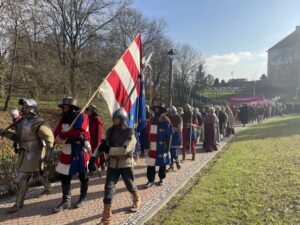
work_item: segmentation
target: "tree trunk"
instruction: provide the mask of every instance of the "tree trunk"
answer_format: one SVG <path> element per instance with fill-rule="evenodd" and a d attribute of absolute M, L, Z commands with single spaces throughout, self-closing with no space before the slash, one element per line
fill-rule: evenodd
<path fill-rule="evenodd" d="M 13 47 L 13 56 L 11 65 L 10 74 L 10 79 L 9 83 L 8 92 L 5 102 L 4 106 L 3 111 L 6 111 L 8 107 L 10 99 L 11 99 L 12 94 L 13 90 L 14 76 L 14 68 L 15 62 L 17 55 L 18 36 L 17 24 L 15 24 L 14 46 Z"/>
<path fill-rule="evenodd" d="M 76 74 L 76 70 L 74 66 L 71 66 L 70 71 L 70 82 L 71 94 L 73 98 L 76 98 L 76 93 L 75 89 L 76 85 L 75 80 L 76 80 L 75 78 Z"/>
<path fill-rule="evenodd" d="M 0 97 L 3 98 L 4 98 L 5 94 L 4 81 L 4 77 L 2 73 L 0 76 Z"/>

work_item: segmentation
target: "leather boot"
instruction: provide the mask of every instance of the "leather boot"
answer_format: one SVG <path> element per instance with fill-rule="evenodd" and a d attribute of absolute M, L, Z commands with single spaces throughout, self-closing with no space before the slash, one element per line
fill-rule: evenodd
<path fill-rule="evenodd" d="M 192 161 L 195 161 L 196 152 L 194 150 L 192 153 Z"/>
<path fill-rule="evenodd" d="M 174 167 L 172 163 L 166 172 L 174 171 Z"/>
<path fill-rule="evenodd" d="M 181 167 L 180 163 L 178 159 L 176 159 L 176 165 L 178 171 L 179 169 L 180 171 Z"/>
<path fill-rule="evenodd" d="M 8 214 L 14 213 L 20 210 L 23 206 L 25 198 L 26 192 L 27 192 L 28 184 L 27 180 L 25 178 L 21 180 L 19 184 L 17 184 L 18 188 L 18 192 L 16 200 L 16 203 L 10 208 L 5 212 Z"/>
<path fill-rule="evenodd" d="M 75 208 L 79 208 L 83 206 L 86 201 L 86 197 L 88 189 L 88 180 L 87 180 L 83 182 L 81 182 L 80 195 L 80 196 L 75 206 Z"/>
<path fill-rule="evenodd" d="M 140 197 L 137 191 L 133 192 L 132 191 L 133 202 L 133 206 L 131 208 L 131 212 L 137 212 L 140 207 Z"/>
<path fill-rule="evenodd" d="M 63 197 L 61 202 L 57 207 L 52 210 L 54 212 L 52 213 L 57 213 L 66 209 L 70 209 L 71 207 L 71 199 L 70 184 L 62 184 L 62 191 Z"/>
<path fill-rule="evenodd" d="M 184 151 L 182 151 L 182 161 L 183 163 L 186 159 L 186 152 Z"/>
<path fill-rule="evenodd" d="M 15 203 L 11 208 L 7 209 L 6 213 L 9 214 L 10 214 L 14 213 L 18 211 L 23 207 L 21 206 L 17 206 Z"/>
<path fill-rule="evenodd" d="M 103 225 L 111 225 L 112 209 L 112 208 L 111 204 L 105 204 L 104 207 L 102 215 L 102 219 L 100 224 Z"/>
<path fill-rule="evenodd" d="M 44 186 L 44 190 L 40 195 L 39 197 L 44 197 L 42 196 L 49 195 L 51 192 L 51 188 L 52 188 L 50 183 L 48 177 L 46 177 L 42 176 L 40 179 L 41 184 Z"/>

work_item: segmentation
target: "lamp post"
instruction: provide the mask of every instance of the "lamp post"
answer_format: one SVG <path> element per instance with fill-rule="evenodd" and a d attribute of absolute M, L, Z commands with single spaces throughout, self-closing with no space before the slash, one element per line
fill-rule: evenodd
<path fill-rule="evenodd" d="M 173 93 L 173 74 L 172 69 L 173 61 L 173 57 L 175 54 L 175 53 L 173 49 L 170 49 L 167 54 L 169 55 L 169 105 L 170 109 L 172 107 Z"/>

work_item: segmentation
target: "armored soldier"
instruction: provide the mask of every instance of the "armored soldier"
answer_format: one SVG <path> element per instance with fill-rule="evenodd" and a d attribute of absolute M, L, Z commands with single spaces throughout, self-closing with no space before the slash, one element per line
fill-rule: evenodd
<path fill-rule="evenodd" d="M 16 120 L 14 126 L 15 132 L 11 132 L 3 129 L 0 132 L 1 135 L 6 137 L 12 140 L 16 143 L 18 143 L 18 155 L 19 153 L 18 161 L 16 166 L 18 173 L 14 181 L 17 186 L 18 192 L 16 201 L 14 205 L 6 212 L 11 213 L 17 212 L 23 207 L 25 195 L 28 187 L 28 181 L 32 175 L 41 171 L 41 166 L 43 162 L 47 163 L 51 158 L 52 153 L 53 149 L 54 138 L 53 134 L 51 130 L 44 120 L 38 116 L 36 110 L 37 106 L 37 102 L 32 99 L 27 99 L 25 98 L 20 100 L 20 103 L 23 107 L 23 116 Z M 42 151 L 46 148 L 46 152 Z"/>
<path fill-rule="evenodd" d="M 182 147 L 182 118 L 177 114 L 177 110 L 173 105 L 169 110 L 169 115 L 168 115 L 171 122 L 172 126 L 174 132 L 172 136 L 172 143 L 170 152 L 171 154 L 171 159 L 170 170 L 174 170 L 174 161 L 175 161 L 177 169 L 180 169 L 181 167 L 178 157 L 180 147 L 181 149 Z"/>
<path fill-rule="evenodd" d="M 190 149 L 191 149 L 192 155 L 192 160 L 195 160 L 196 150 L 196 136 L 197 136 L 195 128 L 199 127 L 198 126 L 198 121 L 196 115 L 192 113 L 192 108 L 188 103 L 184 108 L 184 114 L 182 115 L 183 121 L 183 138 L 182 161 L 185 161 L 186 157 L 186 151 Z"/>
<path fill-rule="evenodd" d="M 81 113 L 71 129 L 70 126 L 77 116 L 79 108 L 77 105 L 77 100 L 69 97 L 63 99 L 62 103 L 57 106 L 62 109 L 62 116 L 56 127 L 54 134 L 56 143 L 62 145 L 62 152 L 56 170 L 60 177 L 62 189 L 62 202 L 52 211 L 56 213 L 71 207 L 71 178 L 78 173 L 81 185 L 80 188 L 80 196 L 75 206 L 77 208 L 82 207 L 85 202 L 88 189 L 88 185 L 89 177 L 88 179 L 87 164 L 90 157 L 89 150 L 90 146 L 89 141 L 90 137 L 88 129 L 89 121 L 87 114 L 82 114 Z"/>
<path fill-rule="evenodd" d="M 137 141 L 133 129 L 129 128 L 127 124 L 127 120 L 128 116 L 124 108 L 120 108 L 114 112 L 113 117 L 113 126 L 108 129 L 106 135 L 106 139 L 102 141 L 98 149 L 92 156 L 89 163 L 89 170 L 94 172 L 95 168 L 95 162 L 97 158 L 102 152 L 106 152 L 108 155 L 108 164 L 105 187 L 104 197 L 103 201 L 104 203 L 104 207 L 101 224 L 105 224 L 106 225 L 111 224 L 112 210 L 111 202 L 115 191 L 115 187 L 121 175 L 128 191 L 132 194 L 133 200 L 133 205 L 130 210 L 133 212 L 137 211 L 140 205 L 140 200 L 137 188 L 135 184 L 134 179 L 133 167 L 135 164 L 133 157 Z"/>
<path fill-rule="evenodd" d="M 173 131 L 171 123 L 169 119 L 165 114 L 167 111 L 164 105 L 158 105 L 150 107 L 154 113 L 154 117 L 150 119 L 150 123 L 149 142 L 150 142 L 149 147 L 148 156 L 146 160 L 147 168 L 147 174 L 148 182 L 145 186 L 145 188 L 152 187 L 155 180 L 156 170 L 155 166 L 159 166 L 159 173 L 158 173 L 160 181 L 159 180 L 159 185 L 163 185 L 166 174 L 166 165 L 170 164 L 170 152 L 171 138 L 173 134 Z"/>
<path fill-rule="evenodd" d="M 43 185 L 44 189 L 40 196 L 41 198 L 43 195 L 47 195 L 50 194 L 51 190 L 51 185 L 49 179 L 49 167 L 48 167 L 51 163 L 50 161 L 47 163 L 42 162 L 39 173 L 34 173 L 32 179 L 36 181 L 38 181 Z M 17 120 L 23 118 L 21 117 L 25 115 L 25 107 L 23 103 L 23 99 L 20 99 L 18 104 L 20 109 L 20 111 L 16 108 L 15 108 L 11 111 L 11 115 L 14 123 Z M 19 147 L 19 143 L 18 142 L 14 142 L 13 146 L 15 150 L 15 152 L 18 152 Z M 43 144 L 45 147 L 44 141 Z M 11 128 L 14 129 L 14 127 Z M 45 151 L 45 149 L 42 150 Z"/>

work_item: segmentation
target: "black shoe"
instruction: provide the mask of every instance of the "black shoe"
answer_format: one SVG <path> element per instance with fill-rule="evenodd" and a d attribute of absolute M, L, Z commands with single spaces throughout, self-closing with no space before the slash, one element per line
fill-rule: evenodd
<path fill-rule="evenodd" d="M 181 166 L 179 162 L 177 163 L 176 164 L 177 170 L 180 170 L 181 168 Z"/>
<path fill-rule="evenodd" d="M 153 182 L 148 182 L 145 186 L 144 185 L 145 189 L 149 188 L 153 186 Z"/>
<path fill-rule="evenodd" d="M 51 190 L 44 190 L 39 196 L 39 197 L 43 197 L 51 194 Z"/>
<path fill-rule="evenodd" d="M 81 208 L 84 204 L 86 202 L 86 198 L 83 198 L 81 196 L 75 205 L 75 208 Z"/>
<path fill-rule="evenodd" d="M 170 166 L 167 170 L 166 172 L 174 171 L 174 167 L 172 166 Z"/>
<path fill-rule="evenodd" d="M 15 203 L 12 207 L 6 210 L 6 214 L 10 214 L 18 212 L 22 207 L 23 206 L 17 206 Z"/>
<path fill-rule="evenodd" d="M 158 184 L 159 186 L 163 186 L 164 184 L 164 179 L 161 179 Z"/>
<path fill-rule="evenodd" d="M 57 207 L 52 209 L 53 213 L 57 213 L 62 211 L 66 209 L 70 209 L 71 207 L 70 201 L 62 201 Z"/>

